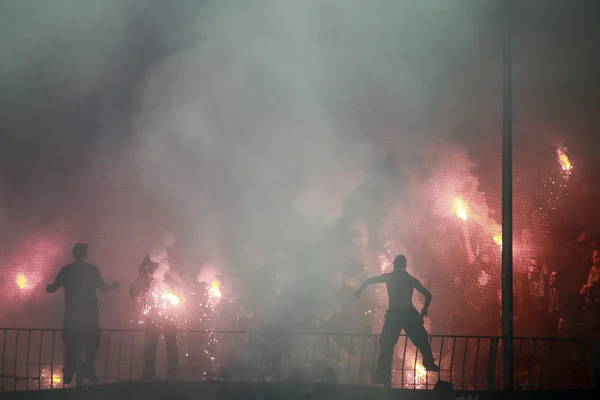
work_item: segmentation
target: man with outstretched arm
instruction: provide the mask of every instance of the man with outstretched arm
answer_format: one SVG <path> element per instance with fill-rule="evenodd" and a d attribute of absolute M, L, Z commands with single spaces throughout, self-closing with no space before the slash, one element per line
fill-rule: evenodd
<path fill-rule="evenodd" d="M 65 297 L 63 332 L 62 336 L 65 353 L 64 357 L 65 363 L 63 370 L 63 384 L 70 384 L 76 370 L 78 345 L 85 348 L 85 361 L 83 373 L 83 377 L 95 381 L 99 381 L 95 369 L 95 360 L 100 341 L 99 317 L 96 290 L 108 292 L 119 288 L 119 282 L 115 281 L 112 285 L 107 284 L 96 266 L 87 262 L 87 255 L 88 246 L 80 242 L 73 247 L 74 262 L 62 268 L 53 283 L 47 286 L 47 293 L 53 293 L 64 287 Z"/>
<path fill-rule="evenodd" d="M 394 261 L 393 272 L 366 279 L 356 291 L 356 296 L 360 297 L 365 288 L 375 283 L 385 283 L 387 288 L 389 303 L 389 308 L 386 313 L 385 320 L 380 339 L 380 352 L 375 381 L 383 384 L 387 387 L 391 387 L 391 376 L 394 348 L 403 329 L 411 341 L 419 350 L 423 356 L 423 365 L 426 370 L 436 372 L 440 369 L 435 363 L 431 348 L 428 341 L 428 335 L 423 324 L 423 319 L 427 316 L 432 297 L 430 292 L 415 278 L 406 271 L 407 261 L 405 255 L 398 255 Z M 425 296 L 425 303 L 420 315 L 413 305 L 412 299 L 414 289 Z"/>

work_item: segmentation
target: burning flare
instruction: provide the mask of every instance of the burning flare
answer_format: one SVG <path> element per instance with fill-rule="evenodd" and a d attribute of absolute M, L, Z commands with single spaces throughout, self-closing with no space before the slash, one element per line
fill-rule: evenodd
<path fill-rule="evenodd" d="M 166 287 L 162 286 L 162 282 L 153 284 L 148 294 L 147 294 L 145 303 L 139 323 L 143 324 L 147 316 L 150 316 L 155 319 L 162 320 L 165 322 L 176 322 L 177 316 L 180 310 L 178 306 L 184 301 L 181 299 Z"/>
<path fill-rule="evenodd" d="M 166 291 L 164 291 L 162 296 L 163 300 L 164 300 L 168 301 L 171 305 L 176 306 L 180 304 L 180 300 L 177 296 L 170 292 Z"/>
<path fill-rule="evenodd" d="M 219 282 L 215 280 L 211 285 L 209 292 L 210 296 L 218 299 L 222 297 L 222 294 L 221 294 Z"/>
<path fill-rule="evenodd" d="M 26 276 L 25 275 L 20 273 L 20 274 L 17 275 L 16 282 L 19 288 L 20 289 L 25 290 L 23 289 L 27 289 L 28 285 L 28 281 Z"/>
<path fill-rule="evenodd" d="M 494 242 L 498 245 L 501 246 L 502 246 L 502 229 L 499 225 L 499 227 L 496 227 L 493 237 Z"/>
<path fill-rule="evenodd" d="M 557 147 L 556 154 L 557 152 L 558 161 L 561 166 L 562 170 L 566 173 L 567 177 L 570 175 L 573 168 L 573 166 L 571 162 L 566 153 L 567 150 L 566 147 Z"/>
<path fill-rule="evenodd" d="M 42 387 L 48 389 L 52 387 L 56 388 L 58 386 L 62 384 L 62 376 L 57 372 L 51 373 L 51 368 L 44 368 L 41 373 L 41 378 L 43 382 Z M 55 365 L 54 370 L 58 369 Z"/>
<path fill-rule="evenodd" d="M 380 255 L 379 257 L 380 267 L 382 272 L 386 271 L 388 267 L 392 264 L 385 255 Z"/>
<path fill-rule="evenodd" d="M 417 374 L 415 374 L 417 378 L 420 377 L 424 377 L 427 375 L 427 371 L 424 367 L 424 366 L 419 363 L 415 363 L 414 365 L 415 373 Z"/>
<path fill-rule="evenodd" d="M 453 197 L 453 206 L 455 214 L 465 222 L 468 218 L 468 211 L 467 206 L 465 202 L 456 197 Z"/>

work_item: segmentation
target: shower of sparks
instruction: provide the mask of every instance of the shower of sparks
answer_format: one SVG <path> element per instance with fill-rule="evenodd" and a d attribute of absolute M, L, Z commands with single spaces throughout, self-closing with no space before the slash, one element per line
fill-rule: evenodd
<path fill-rule="evenodd" d="M 155 282 L 146 297 L 146 300 L 144 308 L 142 312 L 142 317 L 138 323 L 143 324 L 148 316 L 154 319 L 156 323 L 165 322 L 176 323 L 180 304 L 182 303 L 182 299 L 176 295 L 166 287 L 165 287 L 163 282 Z"/>
<path fill-rule="evenodd" d="M 421 363 L 420 361 L 407 361 L 415 359 L 415 351 L 411 349 L 408 349 L 405 354 L 399 355 L 399 357 L 404 357 L 406 361 L 405 368 L 402 370 L 394 370 L 393 376 L 393 380 L 396 384 L 401 383 L 403 388 L 416 389 L 426 389 L 427 377 L 428 372 Z M 404 376 L 402 379 L 402 374 L 404 371 Z M 430 383 L 434 380 L 430 379 Z"/>
<path fill-rule="evenodd" d="M 465 202 L 455 197 L 453 197 L 453 205 L 454 211 L 456 215 L 457 216 L 465 222 L 468 218 L 468 210 Z"/>
<path fill-rule="evenodd" d="M 382 272 L 385 272 L 392 264 L 386 256 L 382 255 L 379 258 L 380 264 L 380 268 Z"/>
<path fill-rule="evenodd" d="M 546 233 L 549 234 L 551 230 L 551 220 L 550 213 L 555 211 L 558 208 L 563 195 L 568 197 L 567 184 L 574 167 L 572 162 L 567 155 L 567 148 L 563 146 L 559 146 L 556 150 L 557 160 L 560 168 L 557 172 L 555 169 L 550 170 L 551 175 L 543 187 L 549 189 L 548 198 L 546 202 L 546 207 L 541 206 L 540 209 L 546 222 Z"/>
<path fill-rule="evenodd" d="M 187 316 L 184 323 L 184 330 L 200 330 L 207 331 L 214 329 L 213 322 L 213 318 L 215 317 L 217 304 L 222 297 L 220 289 L 220 284 L 216 279 L 209 285 L 203 281 L 191 285 L 191 291 L 189 294 L 186 308 Z M 201 345 L 201 355 L 212 363 L 215 361 L 215 353 L 216 347 L 219 341 L 215 334 L 209 333 L 206 342 Z"/>
<path fill-rule="evenodd" d="M 40 379 L 41 377 L 41 385 L 43 389 L 49 389 L 53 387 L 55 388 L 58 386 L 62 385 L 62 379 L 61 375 L 55 372 L 51 374 L 51 368 L 44 368 L 41 372 Z M 61 370 L 56 365 L 53 370 Z"/>
<path fill-rule="evenodd" d="M 425 368 L 418 362 L 414 362 L 412 368 L 406 372 L 405 381 L 406 386 L 410 388 L 421 389 L 426 389 L 427 376 L 427 372 Z"/>
<path fill-rule="evenodd" d="M 200 340 L 194 341 L 194 345 L 187 349 L 184 357 L 198 357 L 209 360 L 211 364 L 219 357 L 220 348 L 219 344 L 220 340 L 215 334 L 210 332 L 216 328 L 215 321 L 219 304 L 225 297 L 221 291 L 221 283 L 217 276 L 216 266 L 212 265 L 203 268 L 197 278 L 198 282 L 191 283 L 189 286 L 179 279 L 167 274 L 168 279 L 156 279 L 144 299 L 144 305 L 139 324 L 151 323 L 159 325 L 176 326 L 178 330 L 183 331 L 182 335 L 195 335 L 199 332 L 206 331 Z"/>
<path fill-rule="evenodd" d="M 28 281 L 27 277 L 23 274 L 18 274 L 16 280 L 17 286 L 21 289 L 23 290 L 28 288 Z"/>
<path fill-rule="evenodd" d="M 175 295 L 169 292 L 163 292 L 163 296 L 162 296 L 164 300 L 168 301 L 171 305 L 176 306 L 180 304 L 180 299 Z"/>
<path fill-rule="evenodd" d="M 185 321 L 185 329 L 206 329 L 207 324 L 210 322 L 215 313 L 215 308 L 222 295 L 220 291 L 218 282 L 216 281 L 211 285 L 201 283 L 192 285 L 192 290 L 188 297 L 187 307 L 186 308 L 187 315 Z"/>

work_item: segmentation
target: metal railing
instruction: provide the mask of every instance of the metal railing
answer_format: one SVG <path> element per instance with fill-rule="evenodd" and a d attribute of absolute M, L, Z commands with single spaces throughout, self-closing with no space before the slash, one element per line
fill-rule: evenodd
<path fill-rule="evenodd" d="M 379 346 L 378 335 L 361 334 L 269 333 L 259 332 L 186 331 L 178 333 L 178 379 L 182 381 L 208 380 L 267 381 L 299 380 L 336 382 L 342 384 L 373 385 Z M 500 356 L 503 339 L 495 337 L 451 336 L 432 335 L 430 339 L 435 358 L 442 369 L 439 373 L 425 372 L 417 350 L 405 336 L 401 336 L 396 347 L 393 370 L 393 386 L 398 388 L 417 389 L 431 389 L 439 379 L 451 382 L 457 390 L 501 390 L 502 360 Z M 595 388 L 597 383 L 600 341 L 582 340 L 516 338 L 514 342 L 515 356 L 515 389 L 521 390 Z M 63 348 L 60 329 L 0 329 L 0 391 L 13 391 L 62 388 Z M 142 380 L 144 330 L 103 330 L 95 367 L 102 384 Z M 166 352 L 161 340 L 157 350 L 156 362 L 159 376 L 166 376 Z M 82 381 L 77 379 L 70 386 Z"/>

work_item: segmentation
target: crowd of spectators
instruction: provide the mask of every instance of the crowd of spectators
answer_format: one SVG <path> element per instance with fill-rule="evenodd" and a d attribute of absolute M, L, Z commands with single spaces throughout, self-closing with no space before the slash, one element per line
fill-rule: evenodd
<path fill-rule="evenodd" d="M 573 242 L 568 244 L 561 258 L 561 267 L 550 275 L 549 284 L 551 289 L 549 299 L 549 310 L 555 321 L 558 335 L 566 337 L 598 337 L 600 333 L 599 319 L 600 315 L 600 249 L 591 241 L 586 232 L 582 231 Z"/>
<path fill-rule="evenodd" d="M 517 334 L 525 336 L 541 336 L 578 338 L 594 338 L 600 335 L 599 319 L 600 315 L 600 251 L 584 230 L 577 235 L 575 240 L 568 242 L 552 262 L 530 259 L 525 262 L 525 266 L 520 268 L 515 278 L 516 284 L 515 310 Z"/>

